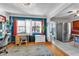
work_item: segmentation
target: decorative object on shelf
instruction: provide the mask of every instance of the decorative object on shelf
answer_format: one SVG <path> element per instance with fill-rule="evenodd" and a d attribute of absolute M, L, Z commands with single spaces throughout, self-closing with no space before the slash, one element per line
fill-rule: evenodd
<path fill-rule="evenodd" d="M 1 15 L 0 16 L 0 22 L 5 22 L 6 21 L 6 17 Z"/>
<path fill-rule="evenodd" d="M 7 30 L 6 30 L 9 34 L 11 30 L 10 27 L 10 20 L 6 20 L 6 26 Z"/>
<path fill-rule="evenodd" d="M 5 25 L 6 17 L 1 15 L 0 16 L 0 39 L 4 38 L 6 34 L 6 29 Z"/>

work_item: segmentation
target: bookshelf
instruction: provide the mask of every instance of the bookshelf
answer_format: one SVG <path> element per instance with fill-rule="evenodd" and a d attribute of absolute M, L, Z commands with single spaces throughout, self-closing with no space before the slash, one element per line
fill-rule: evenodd
<path fill-rule="evenodd" d="M 0 16 L 0 39 L 4 38 L 6 33 L 6 32 L 5 29 L 6 31 L 5 24 L 5 17 L 4 16 Z"/>

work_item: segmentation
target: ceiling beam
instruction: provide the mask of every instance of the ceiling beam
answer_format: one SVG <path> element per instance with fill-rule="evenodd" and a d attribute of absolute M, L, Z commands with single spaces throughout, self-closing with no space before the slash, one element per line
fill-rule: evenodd
<path fill-rule="evenodd" d="M 48 15 L 48 18 L 51 18 L 55 16 L 59 13 L 63 11 L 65 9 L 70 5 L 72 4 L 70 3 L 62 3 L 57 7 L 56 8 L 56 9 L 51 11 Z"/>

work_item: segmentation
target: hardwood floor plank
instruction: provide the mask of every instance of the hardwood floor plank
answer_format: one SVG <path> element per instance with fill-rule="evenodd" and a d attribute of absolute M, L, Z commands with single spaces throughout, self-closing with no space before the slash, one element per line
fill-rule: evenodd
<path fill-rule="evenodd" d="M 52 52 L 53 55 L 54 53 L 54 56 L 69 56 L 57 47 L 51 43 L 49 42 L 30 42 L 28 43 L 26 44 L 28 45 L 24 44 L 21 45 L 25 45 L 27 46 L 31 45 L 36 44 L 34 45 L 39 44 L 45 44 L 48 49 Z M 11 44 L 13 43 L 10 44 L 6 47 L 10 48 L 16 44 Z"/>

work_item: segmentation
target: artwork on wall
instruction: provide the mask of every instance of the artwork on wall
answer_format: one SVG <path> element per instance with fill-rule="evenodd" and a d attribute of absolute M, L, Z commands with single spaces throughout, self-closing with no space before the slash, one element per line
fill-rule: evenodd
<path fill-rule="evenodd" d="M 77 21 L 73 21 L 72 24 L 72 34 L 79 34 L 79 20 L 75 20 Z"/>

